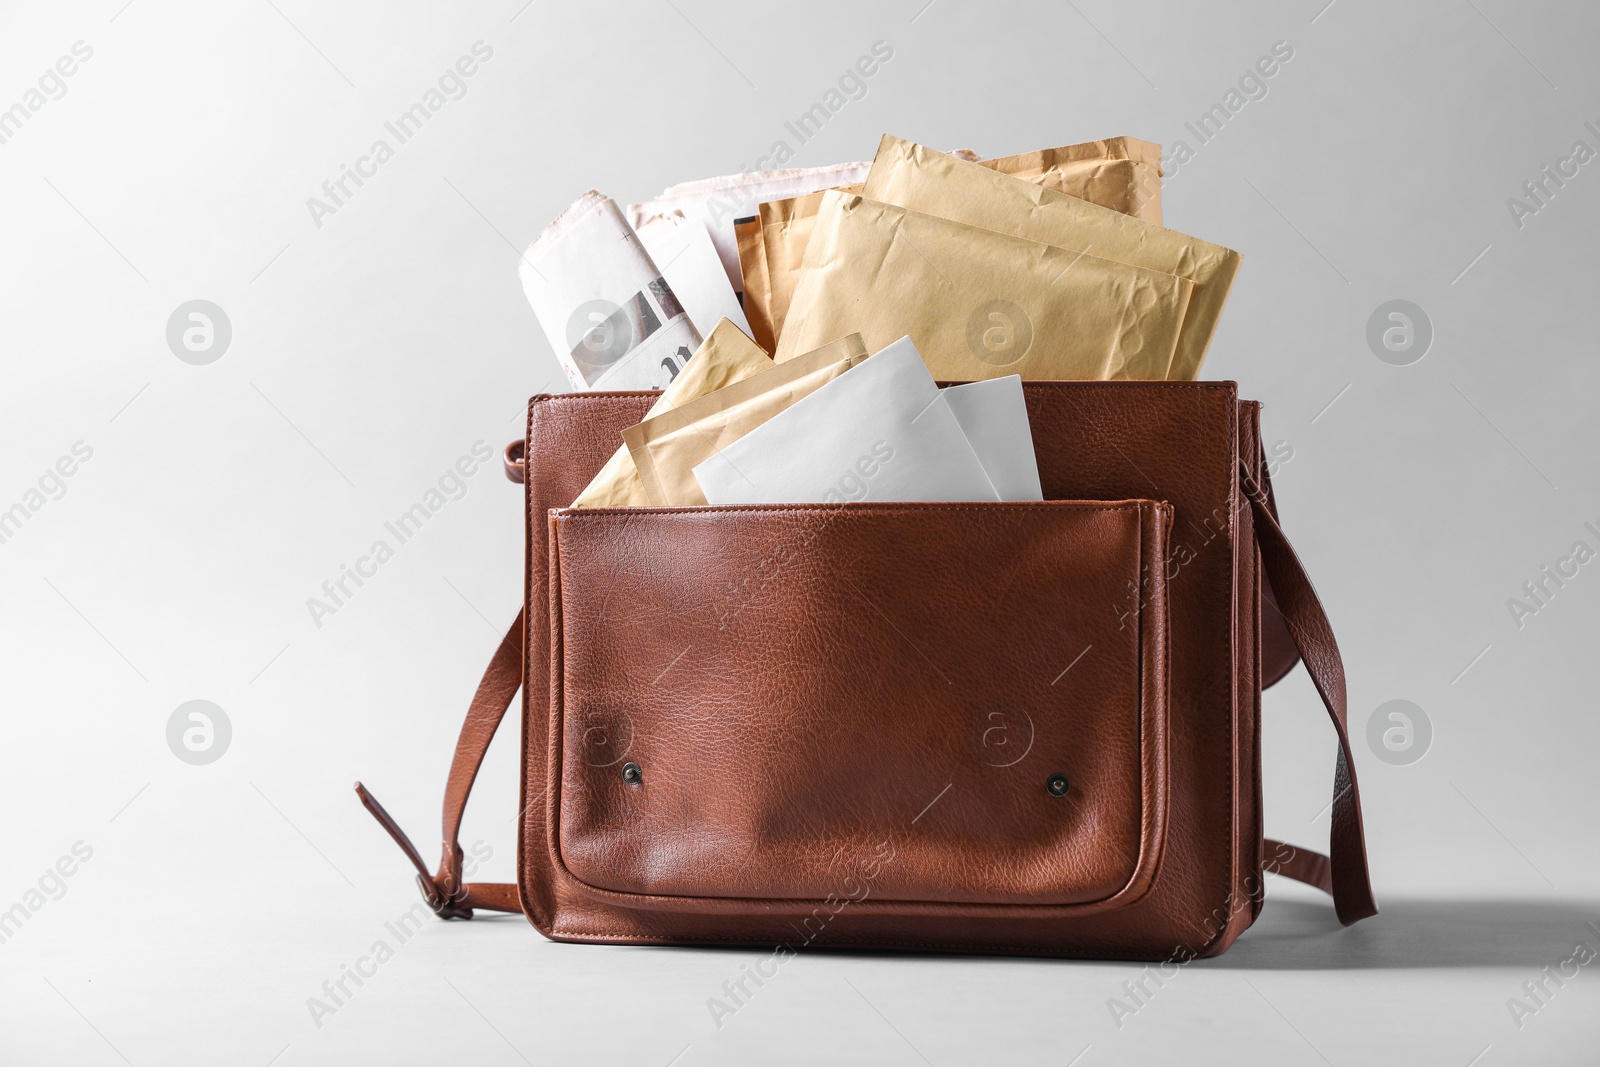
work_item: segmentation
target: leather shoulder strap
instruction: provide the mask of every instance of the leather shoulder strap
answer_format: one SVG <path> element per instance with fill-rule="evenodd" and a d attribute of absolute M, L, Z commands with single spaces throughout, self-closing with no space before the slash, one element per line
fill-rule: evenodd
<path fill-rule="evenodd" d="M 1266 845 L 1276 852 L 1271 869 L 1331 893 L 1339 920 L 1346 926 L 1376 913 L 1369 880 L 1357 783 L 1346 723 L 1346 689 L 1341 657 L 1330 625 L 1307 574 L 1278 523 L 1263 491 L 1241 464 L 1241 476 L 1253 513 L 1255 530 L 1263 564 L 1285 622 L 1332 720 L 1340 744 L 1335 773 L 1330 856 L 1267 840 Z M 444 802 L 442 856 L 438 871 L 431 874 L 408 836 L 359 781 L 354 786 L 361 801 L 415 865 L 423 896 L 441 918 L 471 918 L 475 908 L 509 912 L 522 911 L 515 884 L 462 882 L 463 854 L 458 839 L 463 811 L 487 749 L 523 679 L 524 613 L 519 613 L 490 662 L 471 703 L 455 750 Z"/>
<path fill-rule="evenodd" d="M 1278 606 L 1270 579 L 1259 583 L 1259 595 L 1262 609 L 1260 617 L 1260 646 L 1261 682 L 1263 691 L 1276 684 L 1289 674 L 1301 662 L 1301 658 L 1287 627 L 1281 610 Z M 1264 451 L 1258 442 L 1257 450 L 1260 485 L 1264 491 L 1266 507 L 1275 520 L 1279 519 L 1269 468 Z"/>
<path fill-rule="evenodd" d="M 487 750 L 523 679 L 523 639 L 525 611 L 519 613 L 497 649 L 474 695 L 455 750 L 444 799 L 442 857 L 437 873 L 430 874 L 416 847 L 385 809 L 358 781 L 354 787 L 362 803 L 402 849 L 418 871 L 418 883 L 424 897 L 439 917 L 471 919 L 474 907 L 514 913 L 522 911 L 516 884 L 462 882 L 463 853 L 458 838 L 464 809 Z"/>
<path fill-rule="evenodd" d="M 1280 854 L 1276 871 L 1331 893 L 1339 921 L 1346 926 L 1377 913 L 1370 885 L 1357 780 L 1347 726 L 1347 701 L 1344 669 L 1332 628 L 1307 573 L 1277 521 L 1265 493 L 1241 463 L 1240 476 L 1252 509 L 1256 538 L 1266 575 L 1274 591 L 1276 604 L 1334 726 L 1339 745 L 1335 769 L 1329 856 L 1268 840 L 1264 844 Z"/>

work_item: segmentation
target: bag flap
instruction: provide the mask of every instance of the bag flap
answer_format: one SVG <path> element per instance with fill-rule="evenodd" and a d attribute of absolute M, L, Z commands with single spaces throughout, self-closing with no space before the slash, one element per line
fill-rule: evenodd
<path fill-rule="evenodd" d="M 552 860 L 585 887 L 644 906 L 656 898 L 677 907 L 834 898 L 898 903 L 1027 906 L 1077 906 L 1141 892 L 1159 861 L 1164 811 L 1166 673 L 1165 534 L 1171 509 L 1147 502 L 563 510 L 550 515 L 553 721 L 559 727 L 559 774 L 549 799 Z"/>

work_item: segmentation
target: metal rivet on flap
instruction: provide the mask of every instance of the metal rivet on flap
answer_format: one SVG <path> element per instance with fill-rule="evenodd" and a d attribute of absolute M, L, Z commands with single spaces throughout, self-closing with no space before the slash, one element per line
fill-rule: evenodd
<path fill-rule="evenodd" d="M 642 770 L 638 764 L 630 761 L 624 764 L 621 771 L 622 780 L 631 785 L 637 785 L 641 783 L 642 779 Z"/>
<path fill-rule="evenodd" d="M 1069 780 L 1065 774 L 1055 773 L 1050 776 L 1047 781 L 1047 791 L 1054 797 L 1063 797 L 1067 795 L 1070 787 Z"/>

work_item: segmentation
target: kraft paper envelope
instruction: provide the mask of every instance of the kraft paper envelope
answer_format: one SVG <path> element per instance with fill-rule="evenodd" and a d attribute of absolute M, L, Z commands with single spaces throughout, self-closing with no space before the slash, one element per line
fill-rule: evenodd
<path fill-rule="evenodd" d="M 750 335 L 756 342 L 769 352 L 775 349 L 775 336 L 770 313 L 770 285 L 759 215 L 736 220 L 734 226 L 740 269 L 744 285 L 742 299 L 744 312 L 750 324 Z"/>
<path fill-rule="evenodd" d="M 749 378 L 774 367 L 772 360 L 729 320 L 721 319 L 698 349 L 649 410 L 647 417 L 654 417 L 728 385 Z M 624 445 L 618 449 L 573 503 L 572 507 L 647 506 L 650 502 L 628 448 Z"/>
<path fill-rule="evenodd" d="M 828 189 L 761 204 L 758 211 L 766 272 L 767 312 L 774 338 L 780 337 L 802 266 L 804 254 L 815 227 L 816 218 Z M 839 192 L 860 193 L 862 187 L 858 184 L 838 187 Z"/>
<path fill-rule="evenodd" d="M 901 338 L 857 367 L 809 395 L 693 468 L 709 504 L 777 503 L 843 503 L 847 501 L 994 501 L 1000 498 L 951 409 L 909 338 Z"/>
<path fill-rule="evenodd" d="M 775 358 L 781 362 L 829 337 L 857 330 L 871 350 L 908 334 L 938 380 L 980 380 L 1018 373 L 1025 379 L 1160 379 L 1166 375 L 1184 318 L 1192 283 L 1173 275 L 1047 245 L 841 193 L 828 192 L 825 198 Z"/>
<path fill-rule="evenodd" d="M 1020 376 L 1013 376 L 947 387 L 942 394 L 1002 500 L 1043 500 L 1042 488 Z"/>
<path fill-rule="evenodd" d="M 1194 289 L 1169 372 L 1150 376 L 1192 381 L 1199 371 L 1241 259 L 1237 252 L 972 164 L 887 134 L 882 140 L 863 194 L 872 199 L 1049 244 L 1180 276 L 1193 282 Z"/>
<path fill-rule="evenodd" d="M 1160 223 L 1159 146 L 1125 136 L 985 160 L 960 152 L 951 154 L 991 169 L 1154 222 Z M 765 301 L 764 312 L 771 321 L 771 337 L 780 336 L 824 190 L 761 204 L 759 211 L 759 225 L 765 260 L 756 290 Z M 843 192 L 863 192 L 861 184 L 836 187 Z M 751 287 L 747 281 L 747 310 Z"/>
<path fill-rule="evenodd" d="M 693 474 L 694 466 L 792 404 L 841 375 L 867 357 L 867 350 L 858 335 L 850 335 L 803 355 L 677 407 L 624 430 L 622 435 L 636 466 L 649 504 L 660 506 L 693 506 L 707 503 Z"/>
<path fill-rule="evenodd" d="M 1159 225 L 1162 221 L 1160 201 L 1160 146 L 1133 137 L 1121 136 L 1090 142 L 1044 149 L 991 160 L 979 160 L 980 165 Z"/>
<path fill-rule="evenodd" d="M 765 202 L 753 206 L 754 216 L 735 220 L 735 235 L 738 243 L 740 267 L 744 278 L 744 306 L 751 320 L 753 337 L 770 351 L 775 351 L 775 341 L 790 300 L 814 218 L 826 188 L 816 186 L 815 191 L 780 198 L 762 198 Z M 775 249 L 783 265 L 774 277 L 768 264 L 768 248 Z M 777 234 L 766 232 L 767 220 L 781 217 L 769 213 L 769 205 L 782 213 Z M 978 162 L 981 158 L 969 149 L 955 149 L 951 154 L 964 160 Z M 861 192 L 861 185 L 857 183 L 830 186 L 848 192 Z M 1055 162 L 1030 160 L 1027 165 L 1031 170 Z M 859 176 L 864 177 L 868 165 L 861 165 Z"/>

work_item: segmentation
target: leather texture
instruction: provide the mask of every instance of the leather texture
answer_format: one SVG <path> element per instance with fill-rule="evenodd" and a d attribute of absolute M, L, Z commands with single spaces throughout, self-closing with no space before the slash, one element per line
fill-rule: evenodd
<path fill-rule="evenodd" d="M 442 917 L 470 917 L 472 908 L 518 909 L 555 940 L 640 943 L 815 944 L 1080 957 L 1154 959 L 1221 953 L 1258 915 L 1266 870 L 1330 890 L 1342 923 L 1373 914 L 1338 650 L 1316 594 L 1278 525 L 1262 458 L 1257 405 L 1237 401 L 1233 383 L 1029 382 L 1024 387 L 1047 502 L 1011 505 L 565 510 L 656 394 L 569 394 L 532 399 L 526 443 L 527 601 L 476 693 L 449 778 L 441 868 L 430 876 L 403 833 L 363 788 L 362 800 L 413 860 L 428 900 Z M 1261 616 L 1269 595 L 1271 616 L 1305 662 L 1339 736 L 1331 857 L 1261 839 L 1260 693 L 1274 631 Z M 519 879 L 515 903 L 504 886 L 461 883 L 458 823 L 479 762 L 519 683 L 524 696 Z M 1059 773 L 1070 783 L 1059 797 L 1046 784 Z"/>
<path fill-rule="evenodd" d="M 1166 617 L 1160 566 L 1171 509 L 1157 502 L 1051 503 L 564 510 L 551 517 L 553 711 L 562 737 L 547 823 L 551 861 L 591 900 L 670 910 L 736 912 L 842 894 L 841 877 L 889 854 L 857 910 L 892 912 L 964 903 L 1025 915 L 1025 905 L 1084 905 L 1140 896 L 1160 861 L 1164 810 Z M 1068 777 L 1065 797 L 1047 791 L 1052 773 Z M 631 784 L 618 772 L 629 763 L 641 772 Z"/>

